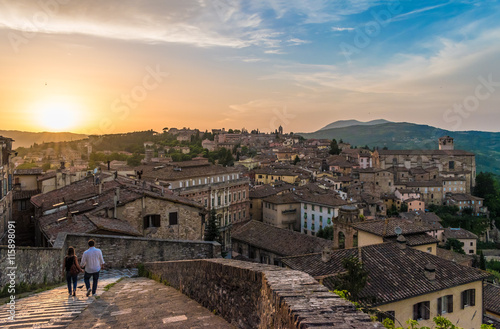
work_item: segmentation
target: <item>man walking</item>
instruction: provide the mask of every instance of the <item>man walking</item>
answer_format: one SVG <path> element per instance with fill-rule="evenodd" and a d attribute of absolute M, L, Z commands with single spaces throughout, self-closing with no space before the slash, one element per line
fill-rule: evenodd
<path fill-rule="evenodd" d="M 87 292 L 86 296 L 88 297 L 92 291 L 93 297 L 96 293 L 97 285 L 98 283 L 99 273 L 104 262 L 102 253 L 100 249 L 94 247 L 95 245 L 95 241 L 91 239 L 88 242 L 89 249 L 84 252 L 82 258 L 81 263 L 81 267 L 85 267 L 84 280 L 86 286 Z M 90 277 L 94 278 L 93 279 L 92 288 L 90 288 Z"/>

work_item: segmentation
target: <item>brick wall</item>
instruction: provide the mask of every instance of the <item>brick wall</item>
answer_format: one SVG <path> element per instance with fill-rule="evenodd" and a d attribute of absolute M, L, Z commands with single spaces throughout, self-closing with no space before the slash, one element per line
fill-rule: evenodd
<path fill-rule="evenodd" d="M 75 247 L 77 256 L 81 259 L 82 254 L 88 247 L 88 239 L 93 238 L 96 242 L 96 247 L 101 249 L 107 266 L 114 268 L 134 267 L 141 263 L 155 261 L 165 261 L 185 259 L 215 258 L 220 257 L 221 245 L 215 242 L 169 240 L 158 240 L 120 236 L 93 235 L 60 233 L 54 244 L 54 248 L 35 248 L 17 247 L 15 260 L 16 272 L 16 284 L 23 282 L 31 284 L 54 283 L 59 282 L 62 278 L 62 262 L 69 246 Z M 8 283 L 7 270 L 9 266 L 7 259 L 8 246 L 0 246 L 0 290 Z"/>
<path fill-rule="evenodd" d="M 280 267 L 225 259 L 198 260 L 145 263 L 146 269 L 160 279 L 165 280 L 171 285 L 210 310 L 215 311 L 231 323 L 240 328 L 324 328 L 331 327 L 359 329 L 372 328 L 383 328 L 382 324 L 371 322 L 368 315 L 358 312 L 352 304 L 331 293 L 310 276 L 303 272 L 286 269 Z"/>

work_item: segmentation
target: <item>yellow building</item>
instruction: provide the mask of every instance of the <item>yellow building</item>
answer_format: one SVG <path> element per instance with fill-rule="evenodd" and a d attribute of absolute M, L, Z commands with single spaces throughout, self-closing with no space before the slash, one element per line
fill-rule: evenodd
<path fill-rule="evenodd" d="M 309 176 L 307 173 L 297 170 L 274 168 L 267 168 L 255 170 L 255 184 L 258 185 L 269 184 L 277 182 L 284 182 L 296 185 L 303 185 L 309 182 Z"/>
<path fill-rule="evenodd" d="M 412 248 L 436 255 L 438 240 L 431 235 L 433 228 L 423 221 L 413 221 L 408 219 L 392 218 L 384 220 L 373 220 L 356 223 L 352 225 L 358 232 L 358 244 L 360 247 L 388 242 L 394 242 L 398 239 L 398 235 L 404 237 L 406 244 Z"/>
<path fill-rule="evenodd" d="M 365 269 L 369 272 L 367 283 L 360 293 L 360 300 L 376 313 L 380 322 L 386 317 L 394 320 L 396 325 L 406 327 L 405 322 L 410 319 L 418 320 L 420 326 L 434 327 L 433 318 L 439 315 L 446 317 L 455 325 L 469 329 L 479 329 L 482 323 L 483 305 L 483 280 L 490 276 L 486 272 L 473 268 L 460 265 L 454 262 L 440 258 L 429 253 L 409 248 L 403 243 L 383 243 L 363 247 L 282 258 L 282 263 L 291 269 L 303 271 L 311 275 L 331 290 L 335 289 L 334 277 L 346 270 L 341 266 L 342 259 L 354 257 L 362 261 Z"/>

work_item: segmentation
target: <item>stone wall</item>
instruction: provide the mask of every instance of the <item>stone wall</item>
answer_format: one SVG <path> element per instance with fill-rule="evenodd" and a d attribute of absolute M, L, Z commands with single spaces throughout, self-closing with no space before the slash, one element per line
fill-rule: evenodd
<path fill-rule="evenodd" d="M 88 248 L 88 240 L 92 238 L 96 241 L 96 246 L 102 250 L 106 266 L 112 268 L 135 267 L 140 263 L 155 261 L 167 261 L 185 259 L 213 258 L 220 257 L 221 245 L 215 242 L 193 241 L 167 240 L 152 239 L 117 236 L 78 234 L 63 233 L 58 235 L 53 248 L 35 248 L 17 247 L 15 260 L 16 272 L 16 283 L 40 284 L 45 283 L 51 284 L 62 281 L 62 262 L 69 246 L 75 247 L 77 255 L 81 260 L 82 253 Z M 6 270 L 9 266 L 7 258 L 8 246 L 0 246 L 0 290 L 8 283 L 9 279 L 6 275 L 11 271 Z"/>
<path fill-rule="evenodd" d="M 156 261 L 162 261 L 192 259 L 211 258 L 220 257 L 220 244 L 212 242 L 198 241 L 166 240 L 141 238 L 121 236 L 78 234 L 59 234 L 54 246 L 56 248 L 61 248 L 66 251 L 69 246 L 74 246 L 77 255 L 80 259 L 82 254 L 88 247 L 88 240 L 91 238 L 95 240 L 97 248 L 101 249 L 106 266 L 114 268 L 133 267 L 140 263 Z"/>
<path fill-rule="evenodd" d="M 6 275 L 12 272 L 9 268 L 15 267 L 16 278 L 15 280 L 18 285 L 22 282 L 29 284 L 38 284 L 60 282 L 62 271 L 62 265 L 61 250 L 52 248 L 40 248 L 18 247 L 15 250 L 15 264 L 9 264 L 7 256 L 9 249 L 5 246 L 0 246 L 0 290 L 8 283 L 9 279 Z"/>
<path fill-rule="evenodd" d="M 367 314 L 356 311 L 354 305 L 332 293 L 306 273 L 282 268 L 275 266 L 224 259 L 207 259 L 183 261 L 146 263 L 145 267 L 156 278 L 167 282 L 208 309 L 219 314 L 232 324 L 240 328 L 328 328 L 332 327 L 357 329 L 376 328 L 383 328 L 382 324 L 372 322 Z"/>

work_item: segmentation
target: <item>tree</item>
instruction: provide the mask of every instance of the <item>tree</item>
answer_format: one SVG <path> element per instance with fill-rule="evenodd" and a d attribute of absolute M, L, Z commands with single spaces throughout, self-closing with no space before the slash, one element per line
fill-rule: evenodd
<path fill-rule="evenodd" d="M 333 240 L 333 227 L 331 226 L 327 226 L 323 228 L 321 228 L 319 229 L 316 234 L 317 237 L 329 240 Z"/>
<path fill-rule="evenodd" d="M 408 204 L 403 202 L 401 205 L 400 212 L 407 212 L 408 210 Z"/>
<path fill-rule="evenodd" d="M 479 268 L 482 270 L 486 270 L 486 261 L 482 250 L 481 249 L 480 253 Z"/>
<path fill-rule="evenodd" d="M 450 239 L 447 240 L 444 246 L 445 249 L 452 250 L 456 252 L 461 254 L 465 254 L 464 249 L 463 251 L 464 243 L 459 241 L 460 240 L 450 238 Z"/>
<path fill-rule="evenodd" d="M 293 162 L 294 165 L 297 165 L 298 162 L 300 162 L 300 160 L 297 154 Z"/>
<path fill-rule="evenodd" d="M 329 154 L 336 155 L 340 154 L 340 150 L 337 143 L 336 139 L 332 139 L 330 146 Z"/>
<path fill-rule="evenodd" d="M 480 172 L 476 177 L 476 184 L 474 188 L 473 194 L 478 197 L 484 198 L 484 204 L 490 212 L 490 216 L 493 218 L 500 216 L 500 188 L 498 187 L 498 183 L 495 179 L 493 174 Z"/>
<path fill-rule="evenodd" d="M 45 171 L 49 170 L 51 168 L 51 164 L 47 162 L 48 163 L 44 163 L 42 166 L 42 170 Z"/>
<path fill-rule="evenodd" d="M 205 233 L 205 241 L 215 241 L 220 242 L 220 234 L 218 225 L 217 220 L 216 213 L 214 209 L 212 209 L 206 226 Z"/>
<path fill-rule="evenodd" d="M 366 285 L 368 281 L 368 276 L 369 272 L 364 269 L 364 265 L 362 263 L 358 258 L 354 257 L 350 257 L 342 260 L 342 265 L 347 272 L 340 274 L 333 278 L 333 284 L 336 290 L 346 290 L 350 296 L 349 300 L 355 301 L 359 301 L 359 295 L 361 291 Z"/>

